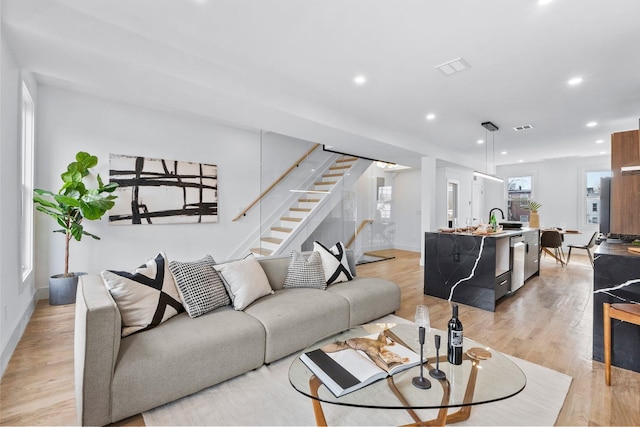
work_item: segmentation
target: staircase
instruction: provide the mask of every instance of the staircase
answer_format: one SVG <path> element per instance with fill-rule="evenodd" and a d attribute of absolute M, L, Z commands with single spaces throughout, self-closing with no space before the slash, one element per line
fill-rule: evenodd
<path fill-rule="evenodd" d="M 340 157 L 330 166 L 306 189 L 295 191 L 300 194 L 290 205 L 281 211 L 281 215 L 266 227 L 255 246 L 249 250 L 256 256 L 267 256 L 285 253 L 293 246 L 301 246 L 296 237 L 301 235 L 305 237 L 309 233 L 300 233 L 301 230 L 317 226 L 341 199 L 340 191 L 336 191 L 340 186 L 351 182 L 355 183 L 360 175 L 364 172 L 371 162 L 354 157 Z M 350 176 L 355 175 L 355 180 Z M 318 213 L 325 210 L 324 214 Z M 353 167 L 358 164 L 358 168 Z M 349 179 L 345 179 L 348 175 Z"/>

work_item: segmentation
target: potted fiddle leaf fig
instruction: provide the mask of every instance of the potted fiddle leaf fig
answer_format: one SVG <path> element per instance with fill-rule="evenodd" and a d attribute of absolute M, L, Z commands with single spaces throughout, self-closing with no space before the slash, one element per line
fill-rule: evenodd
<path fill-rule="evenodd" d="M 88 188 L 85 179 L 90 173 L 90 169 L 96 166 L 98 162 L 98 158 L 80 150 L 75 157 L 75 161 L 69 164 L 66 171 L 60 175 L 64 184 L 57 193 L 48 190 L 36 189 L 33 199 L 37 210 L 53 217 L 61 228 L 53 231 L 64 234 L 65 238 L 64 273 L 51 276 L 49 282 L 50 305 L 69 304 L 75 302 L 75 298 L 78 276 L 86 273 L 79 273 L 69 272 L 69 244 L 72 238 L 79 242 L 84 235 L 99 240 L 99 237 L 86 231 L 83 226 L 83 220 L 98 220 L 110 209 L 114 206 L 114 200 L 118 197 L 112 194 L 117 187 L 117 183 L 104 184 L 99 174 L 96 176 L 97 188 Z"/>

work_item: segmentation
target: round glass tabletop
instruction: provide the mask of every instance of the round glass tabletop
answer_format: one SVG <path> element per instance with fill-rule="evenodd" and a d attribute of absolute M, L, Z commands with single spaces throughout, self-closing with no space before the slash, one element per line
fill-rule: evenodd
<path fill-rule="evenodd" d="M 289 380 L 293 387 L 299 392 L 317 401 L 347 406 L 392 409 L 414 409 L 447 408 L 481 404 L 505 399 L 522 391 L 526 384 L 526 376 L 516 364 L 499 352 L 466 338 L 463 342 L 463 361 L 461 365 L 450 364 L 447 360 L 447 333 L 432 328 L 426 335 L 424 350 L 423 378 L 429 379 L 431 386 L 428 390 L 415 387 L 413 379 L 420 376 L 419 364 L 339 397 L 335 396 L 297 356 L 289 368 Z M 304 350 L 300 355 L 336 342 L 344 342 L 352 338 L 361 337 L 383 332 L 389 339 L 410 348 L 419 355 L 420 351 L 417 326 L 412 324 L 378 323 L 358 326 L 324 339 Z M 435 335 L 441 335 L 439 368 L 446 376 L 442 379 L 435 379 L 429 375 L 430 370 L 436 367 Z"/>

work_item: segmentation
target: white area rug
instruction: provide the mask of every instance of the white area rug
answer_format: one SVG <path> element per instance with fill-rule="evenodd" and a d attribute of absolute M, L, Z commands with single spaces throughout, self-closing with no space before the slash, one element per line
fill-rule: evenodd
<path fill-rule="evenodd" d="M 288 382 L 288 370 L 294 355 L 192 395 L 143 413 L 146 426 L 183 425 L 315 425 L 311 400 L 297 392 Z M 455 424 L 462 426 L 519 426 L 550 426 L 554 424 L 562 407 L 572 379 L 566 375 L 515 357 L 509 356 L 523 371 L 528 379 L 524 390 L 516 396 L 502 401 L 474 406 L 468 421 Z M 412 423 L 412 418 L 403 410 L 380 410 L 345 407 L 337 405 L 322 404 L 328 425 L 400 425 Z M 437 417 L 436 410 L 417 411 L 424 421 Z M 394 316 L 388 316 L 379 321 L 405 323 Z"/>

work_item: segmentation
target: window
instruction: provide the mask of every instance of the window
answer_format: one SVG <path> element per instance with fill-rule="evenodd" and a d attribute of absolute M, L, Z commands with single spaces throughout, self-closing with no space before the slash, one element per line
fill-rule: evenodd
<path fill-rule="evenodd" d="M 519 177 L 511 177 L 507 179 L 508 187 L 508 193 L 507 197 L 508 205 L 508 212 L 507 216 L 509 221 L 518 221 L 529 222 L 529 210 L 522 207 L 523 203 L 531 199 L 532 187 L 532 176 L 521 176 Z"/>
<path fill-rule="evenodd" d="M 612 175 L 611 171 L 586 171 L 586 190 L 584 194 L 585 199 L 584 203 L 586 216 L 585 220 L 587 224 L 599 224 L 600 220 L 600 194 L 601 178 L 606 177 L 611 177 Z"/>
<path fill-rule="evenodd" d="M 379 186 L 378 189 L 378 196 L 377 209 L 380 214 L 380 219 L 384 219 L 388 220 L 391 219 L 391 214 L 392 186 Z"/>
<path fill-rule="evenodd" d="M 21 168 L 22 175 L 21 180 L 22 192 L 21 196 L 22 200 L 21 207 L 21 265 L 23 282 L 28 277 L 33 268 L 33 203 L 34 159 L 34 138 L 35 110 L 33 101 L 24 81 L 22 85 L 21 104 Z"/>

